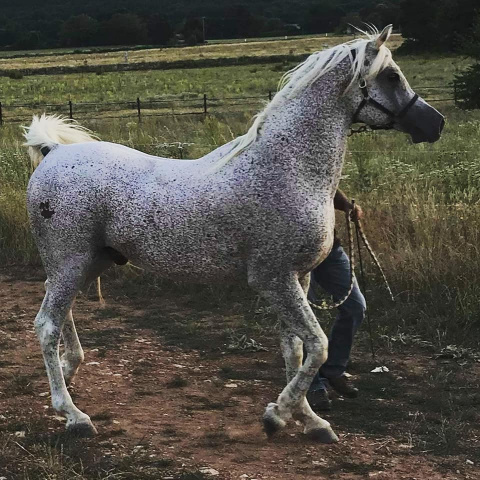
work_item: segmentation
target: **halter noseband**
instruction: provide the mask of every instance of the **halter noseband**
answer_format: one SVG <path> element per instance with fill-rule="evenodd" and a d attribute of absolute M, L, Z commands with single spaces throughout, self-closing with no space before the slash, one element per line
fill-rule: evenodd
<path fill-rule="evenodd" d="M 396 121 L 402 118 L 416 102 L 419 96 L 415 93 L 411 100 L 396 114 L 371 97 L 369 95 L 366 82 L 363 78 L 359 86 L 359 87 L 363 95 L 363 99 L 357 108 L 353 116 L 352 123 L 358 123 L 358 116 L 363 108 L 369 104 L 389 116 L 391 120 L 390 124 L 379 126 L 370 126 L 373 130 L 380 129 L 392 129 Z"/>

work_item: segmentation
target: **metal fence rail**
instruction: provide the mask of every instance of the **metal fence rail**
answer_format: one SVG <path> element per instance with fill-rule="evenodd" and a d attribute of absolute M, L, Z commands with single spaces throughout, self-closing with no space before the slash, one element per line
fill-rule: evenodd
<path fill-rule="evenodd" d="M 168 97 L 143 99 L 139 96 L 134 100 L 128 100 L 108 102 L 74 102 L 70 100 L 62 103 L 7 104 L 0 101 L 0 125 L 7 123 L 23 122 L 31 119 L 32 115 L 45 112 L 64 115 L 72 119 L 89 119 L 136 118 L 140 123 L 143 117 L 170 115 L 206 115 L 210 113 L 232 113 L 232 107 L 242 107 L 259 108 L 274 97 L 275 92 L 271 91 L 262 96 L 226 97 L 208 97 L 207 94 L 186 97 Z M 448 86 L 423 86 L 416 89 L 417 93 L 429 102 L 456 102 L 456 96 L 454 87 Z"/>

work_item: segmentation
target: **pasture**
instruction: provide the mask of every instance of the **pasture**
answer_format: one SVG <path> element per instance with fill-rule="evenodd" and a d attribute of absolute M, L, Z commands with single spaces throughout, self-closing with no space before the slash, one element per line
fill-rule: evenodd
<path fill-rule="evenodd" d="M 73 53 L 63 52 L 59 55 L 54 53 L 25 58 L 21 56 L 13 57 L 9 54 L 5 55 L 0 54 L 0 70 L 36 69 L 44 67 L 75 67 L 89 65 L 97 66 L 127 63 L 131 64 L 144 63 L 207 60 L 212 59 L 223 59 L 245 57 L 268 57 L 274 55 L 303 55 L 344 42 L 354 37 L 336 36 L 321 37 L 314 36 L 310 37 L 294 37 L 287 40 L 268 41 L 260 39 L 244 43 L 234 42 L 229 43 L 225 42 L 197 46 L 178 48 L 159 48 L 128 51 L 128 61 L 125 60 L 125 50 L 108 52 Z M 392 39 L 393 49 L 403 42 L 400 35 L 394 35 Z"/>
<path fill-rule="evenodd" d="M 325 416 L 340 434 L 341 444 L 321 447 L 305 440 L 293 424 L 270 443 L 265 440 L 259 420 L 265 405 L 285 383 L 274 318 L 268 307 L 245 289 L 195 287 L 169 284 L 129 267 L 116 268 L 103 279 L 107 305 L 102 309 L 88 291 L 76 301 L 74 316 L 87 356 L 73 387 L 74 400 L 96 421 L 101 435 L 92 441 L 69 441 L 62 436 L 63 425 L 50 406 L 48 386 L 32 323 L 43 296 L 43 276 L 29 232 L 24 205 L 24 192 L 31 171 L 17 124 L 5 124 L 0 130 L 0 341 L 0 476 L 10 479 L 139 478 L 203 479 L 213 477 L 204 466 L 219 471 L 215 478 L 236 479 L 330 478 L 349 479 L 475 479 L 480 475 L 479 384 L 480 271 L 478 226 L 480 222 L 480 113 L 459 111 L 449 102 L 435 104 L 448 118 L 442 139 L 434 145 L 413 145 L 399 132 L 361 134 L 350 138 L 342 186 L 365 209 L 367 234 L 380 258 L 396 293 L 396 304 L 389 303 L 373 268 L 367 265 L 369 304 L 374 325 L 377 360 L 370 359 L 366 324 L 358 338 L 350 370 L 363 394 L 356 400 L 334 399 L 334 409 Z M 288 63 L 201 69 L 30 77 L 0 80 L 0 101 L 50 103 L 68 98 L 83 102 L 130 98 L 141 93 L 146 97 L 207 93 L 213 96 L 262 95 L 273 89 Z M 181 153 L 184 158 L 194 158 L 244 132 L 249 118 L 258 107 L 254 105 L 232 114 L 190 117 L 152 117 L 139 124 L 133 119 L 81 121 L 103 138 L 159 155 L 181 157 L 175 142 L 187 142 Z M 465 58 L 399 57 L 398 61 L 413 87 L 448 84 L 457 70 L 469 62 Z M 376 374 L 370 370 L 385 364 L 391 372 Z M 331 315 L 320 315 L 319 319 L 327 329 Z"/>

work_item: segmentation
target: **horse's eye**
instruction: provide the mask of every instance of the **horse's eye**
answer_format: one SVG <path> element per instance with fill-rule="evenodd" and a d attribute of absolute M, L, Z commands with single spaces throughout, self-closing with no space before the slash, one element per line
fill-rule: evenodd
<path fill-rule="evenodd" d="M 400 77 L 398 73 L 394 72 L 390 73 L 389 72 L 388 79 L 389 81 L 394 82 L 398 82 L 400 79 Z"/>

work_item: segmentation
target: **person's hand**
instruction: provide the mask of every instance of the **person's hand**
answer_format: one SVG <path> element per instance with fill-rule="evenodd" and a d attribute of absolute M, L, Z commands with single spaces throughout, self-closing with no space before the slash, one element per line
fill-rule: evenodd
<path fill-rule="evenodd" d="M 364 218 L 364 213 L 361 207 L 357 204 L 355 204 L 354 208 L 351 212 L 351 220 L 355 222 Z"/>

